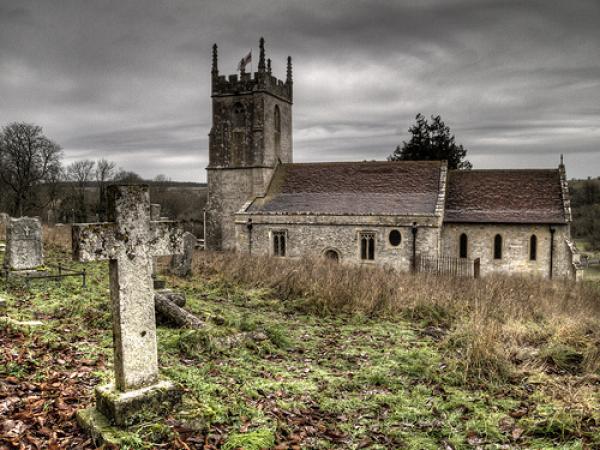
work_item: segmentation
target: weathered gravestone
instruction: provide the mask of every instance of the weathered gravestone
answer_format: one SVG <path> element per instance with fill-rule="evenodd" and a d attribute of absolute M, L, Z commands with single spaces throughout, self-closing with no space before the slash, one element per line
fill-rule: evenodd
<path fill-rule="evenodd" d="M 157 267 L 157 262 L 155 258 L 152 258 L 152 273 L 153 283 L 154 289 L 165 289 L 165 281 L 158 278 Z M 161 218 L 161 204 L 150 204 L 150 216 L 152 221 L 157 221 L 164 220 L 167 218 Z"/>
<path fill-rule="evenodd" d="M 152 280 L 152 257 L 182 253 L 182 232 L 176 222 L 162 221 L 151 221 L 148 186 L 143 185 L 129 186 L 109 186 L 108 191 L 108 218 L 113 222 L 73 225 L 73 258 L 79 261 L 109 260 L 110 287 L 112 310 L 115 384 L 96 388 L 96 409 L 79 411 L 78 418 L 83 427 L 88 429 L 98 441 L 105 417 L 112 425 L 127 426 L 141 419 L 149 413 L 164 413 L 180 401 L 181 393 L 170 381 L 159 380 L 154 295 Z"/>
<path fill-rule="evenodd" d="M 174 255 L 171 261 L 170 268 L 170 272 L 175 275 L 180 277 L 184 277 L 191 273 L 194 252 L 197 241 L 197 238 L 191 232 L 185 232 L 183 236 L 183 255 Z"/>
<path fill-rule="evenodd" d="M 34 270 L 44 265 L 43 264 L 42 225 L 40 219 L 35 217 L 23 217 L 19 218 L 9 218 L 8 225 L 6 231 L 6 246 L 3 267 L 8 270 L 15 271 L 23 271 Z"/>

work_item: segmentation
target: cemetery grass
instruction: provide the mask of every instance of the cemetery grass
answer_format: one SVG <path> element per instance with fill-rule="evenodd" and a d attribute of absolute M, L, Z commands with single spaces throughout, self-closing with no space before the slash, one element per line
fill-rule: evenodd
<path fill-rule="evenodd" d="M 316 292 L 300 291 L 303 262 L 274 267 L 270 262 L 244 259 L 209 254 L 196 260 L 195 275 L 189 279 L 167 278 L 169 285 L 187 293 L 187 308 L 203 319 L 207 326 L 196 331 L 160 325 L 158 331 L 161 372 L 184 387 L 184 403 L 171 415 L 144 423 L 122 434 L 124 448 L 219 448 L 230 449 L 293 448 L 450 449 L 487 448 L 539 448 L 590 449 L 600 447 L 599 371 L 597 353 L 600 338 L 593 317 L 579 328 L 569 322 L 557 330 L 544 306 L 535 321 L 505 321 L 506 329 L 513 328 L 511 340 L 505 344 L 488 316 L 475 317 L 465 306 L 462 320 L 447 304 L 414 304 L 412 308 L 395 309 L 378 302 L 361 303 L 348 296 L 348 281 L 337 272 L 340 303 L 332 303 L 322 289 L 332 286 L 330 279 L 313 280 Z M 106 263 L 88 263 L 88 289 L 82 289 L 78 279 L 65 280 L 62 284 L 0 285 L 0 290 L 9 300 L 8 316 L 18 320 L 42 319 L 42 328 L 0 323 L 1 354 L 0 377 L 4 382 L 0 388 L 0 447 L 20 444 L 27 448 L 94 448 L 75 423 L 74 410 L 91 405 L 93 386 L 110 380 L 112 365 L 112 344 Z M 69 262 L 67 252 L 52 248 L 48 262 Z M 572 301 L 573 308 L 591 307 Z M 437 289 L 448 289 L 442 280 Z M 372 291 L 383 289 L 372 284 Z"/>

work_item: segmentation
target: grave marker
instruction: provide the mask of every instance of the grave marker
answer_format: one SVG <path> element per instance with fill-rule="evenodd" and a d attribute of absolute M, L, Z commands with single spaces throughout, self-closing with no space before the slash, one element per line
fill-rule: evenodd
<path fill-rule="evenodd" d="M 34 270 L 44 265 L 43 263 L 42 225 L 40 219 L 36 217 L 23 217 L 19 218 L 9 218 L 6 232 L 6 245 L 4 261 L 3 265 L 5 269 L 13 271 L 21 271 Z"/>
<path fill-rule="evenodd" d="M 104 260 L 109 260 L 109 269 L 111 300 L 112 307 L 115 385 L 96 388 L 96 408 L 114 424 L 124 426 L 135 422 L 142 410 L 164 411 L 180 400 L 180 393 L 171 382 L 159 380 L 154 298 L 152 279 L 152 258 L 182 253 L 182 232 L 175 221 L 151 221 L 148 186 L 142 185 L 110 186 L 108 190 L 108 218 L 113 222 L 73 225 L 73 258 L 81 262 Z M 93 413 L 84 411 L 78 416 L 84 427 L 92 429 Z"/>
<path fill-rule="evenodd" d="M 183 236 L 183 255 L 174 255 L 171 261 L 170 268 L 171 273 L 180 277 L 184 277 L 191 273 L 192 268 L 193 256 L 197 241 L 195 235 L 189 232 L 185 232 Z"/>

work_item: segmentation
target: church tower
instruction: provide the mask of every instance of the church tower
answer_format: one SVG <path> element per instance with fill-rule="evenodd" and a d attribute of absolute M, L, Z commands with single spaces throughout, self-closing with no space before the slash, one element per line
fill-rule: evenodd
<path fill-rule="evenodd" d="M 217 46 L 213 45 L 211 94 L 212 100 L 212 125 L 209 135 L 209 164 L 207 168 L 208 194 L 205 229 L 206 248 L 212 250 L 234 250 L 235 243 L 234 214 L 253 196 L 264 194 L 277 164 L 292 162 L 292 111 L 293 89 L 291 56 L 287 60 L 287 74 L 284 82 L 271 75 L 271 59 L 265 59 L 264 39 L 260 38 L 258 69 L 253 73 L 245 73 L 246 57 L 239 64 L 240 75 L 219 76 Z"/>

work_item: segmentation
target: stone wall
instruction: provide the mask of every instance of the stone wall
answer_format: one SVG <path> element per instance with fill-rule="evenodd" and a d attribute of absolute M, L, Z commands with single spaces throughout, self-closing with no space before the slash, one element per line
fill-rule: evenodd
<path fill-rule="evenodd" d="M 276 164 L 279 160 L 284 163 L 289 163 L 293 162 L 292 132 L 292 113 L 291 104 L 271 95 L 264 95 L 264 151 L 265 157 L 264 164 L 271 166 Z M 275 137 L 275 109 L 276 105 L 279 109 L 280 113 L 280 128 L 281 128 L 279 149 L 276 148 Z"/>
<path fill-rule="evenodd" d="M 318 216 L 300 215 L 294 216 L 237 214 L 236 221 L 237 250 L 241 252 L 251 252 L 256 255 L 273 255 L 273 243 L 272 232 L 284 231 L 286 235 L 286 257 L 299 258 L 303 256 L 322 256 L 329 250 L 334 250 L 339 256 L 340 262 L 384 265 L 407 271 L 410 270 L 413 250 L 412 229 L 413 222 L 417 222 L 416 252 L 434 257 L 438 254 L 440 233 L 438 217 L 428 217 L 362 216 Z M 359 237 L 361 232 L 375 232 L 375 259 L 371 261 L 360 260 L 360 242 Z M 397 229 L 401 234 L 401 243 L 394 247 L 389 240 L 389 232 Z M 252 218 L 252 231 L 248 232 L 247 221 Z"/>
<path fill-rule="evenodd" d="M 234 215 L 247 201 L 251 196 L 263 194 L 267 184 L 273 173 L 274 169 L 268 168 L 255 168 L 242 170 L 216 169 L 207 171 L 208 183 L 208 199 L 206 215 L 206 248 L 213 250 L 234 250 L 235 244 Z"/>
<path fill-rule="evenodd" d="M 489 224 L 463 224 L 445 223 L 442 229 L 442 255 L 453 257 L 459 257 L 459 242 L 461 233 L 466 233 L 468 240 L 467 257 L 472 259 L 481 258 L 481 276 L 495 273 L 516 274 L 531 274 L 544 277 L 549 277 L 550 269 L 550 248 L 551 234 L 549 225 L 531 225 L 509 224 L 505 225 Z M 567 241 L 570 236 L 568 225 L 554 226 L 555 231 L 554 238 L 553 277 L 572 277 L 574 273 L 571 261 L 572 257 Z M 497 234 L 502 235 L 502 259 L 494 259 L 494 239 Z M 530 260 L 530 239 L 533 234 L 537 237 L 537 245 L 536 260 Z"/>

